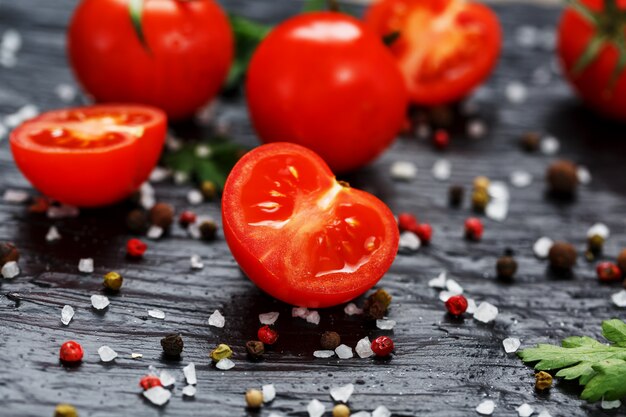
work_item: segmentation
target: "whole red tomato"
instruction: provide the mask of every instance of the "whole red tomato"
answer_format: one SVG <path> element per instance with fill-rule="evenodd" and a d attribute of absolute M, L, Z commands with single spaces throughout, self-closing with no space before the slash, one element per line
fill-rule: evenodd
<path fill-rule="evenodd" d="M 172 120 L 188 117 L 214 97 L 219 90 L 227 74 L 233 55 L 233 37 L 227 18 L 219 6 L 213 0 L 138 0 L 83 0 L 76 10 L 70 24 L 68 35 L 69 57 L 75 73 L 85 90 L 99 102 L 123 102 L 147 104 L 162 108 Z M 131 14 L 131 3 L 142 7 L 141 13 Z"/>
<path fill-rule="evenodd" d="M 404 123 L 407 100 L 407 93 L 399 70 L 392 55 L 377 36 L 368 30 L 357 20 L 344 14 L 331 12 L 315 12 L 296 16 L 277 26 L 260 45 L 252 58 L 247 75 L 247 96 L 250 113 L 255 128 L 263 143 L 283 141 L 301 144 L 315 151 L 336 171 L 349 171 L 369 163 L 388 147 Z"/>
<path fill-rule="evenodd" d="M 224 235 L 234 257 L 246 275 L 262 289 L 276 298 L 296 306 L 325 307 L 349 301 L 373 287 L 393 263 L 398 248 L 399 232 L 394 216 L 384 203 L 368 193 L 351 188 L 347 184 L 338 182 L 328 167 L 318 155 L 299 145 L 287 143 L 273 143 L 258 147 L 244 155 L 235 166 L 227 179 L 222 200 L 222 212 Z"/>
<path fill-rule="evenodd" d="M 378 0 L 368 9 L 365 16 L 365 22 L 381 36 L 398 36 L 391 45 L 391 49 L 397 59 L 405 79 L 412 102 L 421 105 L 439 105 L 460 100 L 486 79 L 495 66 L 501 47 L 501 30 L 497 16 L 486 6 L 466 0 Z"/>
<path fill-rule="evenodd" d="M 566 9 L 562 17 L 559 27 L 558 49 L 565 75 L 586 103 L 604 115 L 617 119 L 626 120 L 626 50 L 624 46 L 626 41 L 626 22 L 623 17 L 626 12 L 626 1 L 578 0 L 575 8 L 571 6 Z"/>

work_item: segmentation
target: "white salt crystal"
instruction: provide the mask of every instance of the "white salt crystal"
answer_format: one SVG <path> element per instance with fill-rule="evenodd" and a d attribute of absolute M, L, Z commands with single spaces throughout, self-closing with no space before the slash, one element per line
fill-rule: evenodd
<path fill-rule="evenodd" d="M 141 185 L 139 190 L 141 195 L 155 196 L 155 191 L 152 185 L 148 182 L 143 182 Z"/>
<path fill-rule="evenodd" d="M 626 290 L 621 290 L 620 292 L 614 293 L 611 297 L 612 301 L 616 306 L 621 307 L 626 307 Z"/>
<path fill-rule="evenodd" d="M 539 413 L 538 417 L 553 417 L 547 409 L 544 409 Z"/>
<path fill-rule="evenodd" d="M 48 231 L 45 238 L 47 242 L 51 242 L 62 239 L 61 238 L 61 236 L 58 230 L 55 226 L 51 226 Z"/>
<path fill-rule="evenodd" d="M 451 292 L 447 290 L 444 290 L 439 293 L 439 297 L 440 301 L 444 302 L 444 303 L 450 298 L 455 295 Z"/>
<path fill-rule="evenodd" d="M 262 385 L 263 401 L 265 404 L 274 400 L 276 396 L 276 392 L 275 388 L 273 384 Z"/>
<path fill-rule="evenodd" d="M 165 168 L 158 166 L 156 166 L 151 172 L 149 177 L 149 181 L 152 182 L 156 183 L 161 182 L 168 178 L 171 174 L 171 171 Z"/>
<path fill-rule="evenodd" d="M 374 354 L 373 350 L 371 348 L 371 343 L 368 337 L 364 337 L 364 338 L 359 340 L 356 345 L 355 350 L 357 354 L 360 358 L 365 358 L 373 356 Z"/>
<path fill-rule="evenodd" d="M 13 29 L 7 29 L 3 34 L 1 43 L 1 47 L 4 51 L 17 52 L 21 48 L 22 44 L 22 36 L 17 30 Z"/>
<path fill-rule="evenodd" d="M 216 368 L 220 369 L 221 370 L 227 370 L 231 369 L 235 366 L 234 362 L 227 358 L 226 358 L 219 360 L 216 364 Z"/>
<path fill-rule="evenodd" d="M 131 352 L 131 358 L 134 359 L 139 359 L 143 358 L 143 354 L 139 353 L 137 353 L 133 352 L 132 354 Z"/>
<path fill-rule="evenodd" d="M 476 320 L 484 323 L 488 323 L 496 319 L 497 315 L 498 315 L 498 311 L 497 307 L 487 302 L 482 302 L 477 308 L 473 316 Z"/>
<path fill-rule="evenodd" d="M 196 375 L 195 364 L 192 362 L 183 368 L 183 371 L 187 384 L 192 385 L 198 384 L 197 383 L 197 379 Z"/>
<path fill-rule="evenodd" d="M 555 137 L 549 136 L 542 139 L 540 143 L 540 152 L 545 155 L 554 155 L 559 151 L 560 147 L 560 143 Z"/>
<path fill-rule="evenodd" d="M 528 93 L 526 86 L 522 83 L 518 81 L 515 81 L 508 83 L 505 90 L 505 94 L 508 101 L 513 104 L 520 104 L 526 101 Z"/>
<path fill-rule="evenodd" d="M 547 237 L 541 237 L 534 243 L 533 247 L 533 251 L 536 257 L 540 259 L 546 259 L 552 246 L 554 245 L 554 241 Z"/>
<path fill-rule="evenodd" d="M 436 278 L 432 279 L 428 282 L 428 286 L 433 288 L 437 288 L 441 289 L 446 288 L 447 275 L 446 271 L 442 271 Z"/>
<path fill-rule="evenodd" d="M 506 353 L 512 353 L 516 352 L 519 348 L 521 344 L 520 339 L 516 338 L 505 338 L 502 343 Z"/>
<path fill-rule="evenodd" d="M 492 199 L 488 204 L 485 209 L 485 215 L 489 218 L 496 221 L 501 222 L 505 220 L 508 214 L 509 204 L 508 200 L 504 200 Z"/>
<path fill-rule="evenodd" d="M 156 203 L 156 199 L 155 196 L 146 194 L 141 194 L 140 197 L 140 206 L 146 210 L 150 210 Z"/>
<path fill-rule="evenodd" d="M 320 316 L 318 312 L 316 311 L 310 311 L 306 316 L 306 321 L 313 324 L 318 325 L 320 321 Z"/>
<path fill-rule="evenodd" d="M 476 303 L 474 299 L 469 298 L 467 299 L 468 305 L 466 312 L 466 313 L 470 314 L 474 314 L 475 310 L 476 312 L 477 307 Z"/>
<path fill-rule="evenodd" d="M 69 324 L 73 317 L 75 313 L 74 308 L 69 305 L 65 305 L 62 310 L 61 314 L 61 318 L 62 324 L 66 325 L 67 326 Z"/>
<path fill-rule="evenodd" d="M 117 352 L 116 352 L 108 346 L 102 346 L 98 349 L 98 353 L 102 362 L 110 362 L 114 360 L 118 356 Z"/>
<path fill-rule="evenodd" d="M 12 68 L 16 66 L 17 62 L 17 57 L 15 53 L 7 50 L 0 50 L 0 65 L 6 68 Z M 13 127 L 19 125 L 21 120 L 22 119 L 18 119 L 19 121 L 13 123 Z M 9 121 L 9 117 L 4 121 L 8 124 L 12 124 Z"/>
<path fill-rule="evenodd" d="M 415 164 L 411 162 L 403 161 L 396 161 L 391 165 L 390 172 L 392 178 L 396 180 L 403 181 L 409 181 L 416 178 L 418 170 Z"/>
<path fill-rule="evenodd" d="M 516 408 L 516 410 L 518 413 L 519 417 L 529 417 L 534 413 L 534 409 L 528 404 L 527 403 L 523 403 L 523 404 Z"/>
<path fill-rule="evenodd" d="M 205 158 L 209 157 L 212 153 L 212 149 L 207 145 L 202 144 L 197 146 L 196 145 L 195 152 L 196 156 L 200 158 Z"/>
<path fill-rule="evenodd" d="M 85 273 L 93 273 L 94 271 L 94 263 L 92 258 L 84 258 L 79 260 L 78 269 L 80 272 Z"/>
<path fill-rule="evenodd" d="M 151 225 L 146 234 L 146 237 L 150 239 L 155 240 L 159 239 L 163 234 L 165 230 L 161 227 L 156 225 Z"/>
<path fill-rule="evenodd" d="M 60 206 L 50 206 L 47 211 L 47 217 L 53 219 L 74 218 L 79 216 L 80 212 L 78 208 L 74 206 L 66 205 L 62 205 Z"/>
<path fill-rule="evenodd" d="M 515 170 L 510 175 L 510 181 L 512 185 L 518 188 L 524 188 L 528 186 L 532 183 L 533 177 L 529 172 L 520 170 Z"/>
<path fill-rule="evenodd" d="M 344 313 L 349 316 L 362 314 L 363 312 L 364 311 L 353 303 L 348 303 L 344 308 Z"/>
<path fill-rule="evenodd" d="M 615 409 L 620 407 L 621 406 L 621 402 L 620 400 L 608 401 L 603 398 L 601 404 L 601 408 L 604 409 Z"/>
<path fill-rule="evenodd" d="M 4 139 L 8 133 L 8 128 L 2 124 L 0 122 L 0 140 Z"/>
<path fill-rule="evenodd" d="M 148 370 L 149 375 L 157 376 L 158 372 L 157 368 L 153 365 L 149 365 Z"/>
<path fill-rule="evenodd" d="M 225 324 L 225 319 L 219 310 L 215 310 L 209 318 L 207 323 L 211 326 L 217 327 L 219 328 L 223 328 Z"/>
<path fill-rule="evenodd" d="M 454 295 L 458 295 L 463 293 L 463 289 L 461 285 L 459 285 L 456 281 L 452 279 L 448 279 L 446 282 L 446 289 Z"/>
<path fill-rule="evenodd" d="M 179 171 L 175 171 L 173 177 L 175 184 L 179 185 L 182 184 L 186 183 L 189 179 L 189 174 L 185 172 Z"/>
<path fill-rule="evenodd" d="M 344 344 L 340 344 L 335 350 L 335 352 L 340 359 L 348 359 L 353 357 L 353 353 L 352 349 L 348 346 Z"/>
<path fill-rule="evenodd" d="M 533 26 L 524 25 L 517 28 L 515 32 L 515 38 L 518 45 L 525 48 L 532 48 L 536 46 L 539 42 L 539 29 Z"/>
<path fill-rule="evenodd" d="M 19 203 L 17 204 L 23 203 L 29 200 L 30 196 L 27 192 L 20 190 L 10 189 L 6 189 L 3 195 L 3 201 L 9 203 Z"/>
<path fill-rule="evenodd" d="M 198 205 L 202 203 L 204 199 L 203 195 L 199 190 L 193 189 L 194 190 L 190 190 L 187 194 L 187 199 L 190 205 Z"/>
<path fill-rule="evenodd" d="M 366 411 L 360 411 L 356 413 L 350 415 L 350 417 L 372 417 L 371 413 L 370 413 Z"/>
<path fill-rule="evenodd" d="M 396 321 L 387 319 L 377 319 L 376 321 L 376 325 L 378 329 L 385 330 L 391 330 L 395 327 L 396 323 Z"/>
<path fill-rule="evenodd" d="M 499 181 L 494 181 L 489 184 L 488 189 L 488 193 L 492 200 L 510 200 L 510 195 L 509 190 L 505 182 Z"/>
<path fill-rule="evenodd" d="M 387 409 L 388 408 L 380 404 L 372 413 L 372 417 L 391 417 L 391 411 Z"/>
<path fill-rule="evenodd" d="M 270 412 L 269 416 L 267 417 L 282 417 L 284 416 L 280 414 L 275 412 Z"/>
<path fill-rule="evenodd" d="M 13 261 L 12 261 L 5 263 L 0 270 L 0 273 L 4 279 L 11 279 L 16 277 L 20 272 L 19 266 L 18 266 L 17 262 Z"/>
<path fill-rule="evenodd" d="M 319 358 L 327 358 L 331 357 L 335 355 L 335 352 L 332 350 L 317 350 L 313 352 L 313 356 Z"/>
<path fill-rule="evenodd" d="M 165 145 L 168 150 L 175 151 L 180 149 L 183 145 L 183 141 L 179 138 L 178 138 L 171 134 L 168 134 L 166 138 Z"/>
<path fill-rule="evenodd" d="M 409 231 L 405 231 L 400 234 L 399 244 L 399 248 L 402 250 L 416 251 L 421 247 L 421 242 L 419 238 L 415 233 Z"/>
<path fill-rule="evenodd" d="M 445 159 L 438 159 L 434 164 L 432 168 L 432 174 L 435 179 L 442 181 L 448 180 L 451 175 L 451 171 L 452 167 L 450 162 Z"/>
<path fill-rule="evenodd" d="M 55 88 L 55 93 L 60 100 L 67 103 L 74 101 L 77 95 L 77 89 L 72 85 L 63 83 L 59 84 Z"/>
<path fill-rule="evenodd" d="M 309 311 L 307 308 L 303 307 L 295 307 L 293 308 L 292 309 L 292 317 L 306 318 L 307 314 L 308 316 Z"/>
<path fill-rule="evenodd" d="M 592 226 L 591 226 L 587 232 L 587 237 L 590 238 L 596 235 L 597 235 L 601 236 L 605 240 L 609 238 L 610 234 L 610 232 L 609 227 L 602 223 L 597 223 Z"/>
<path fill-rule="evenodd" d="M 468 122 L 466 128 L 466 132 L 469 137 L 473 139 L 479 139 L 485 136 L 487 132 L 487 128 L 484 122 L 480 120 L 473 120 Z"/>
<path fill-rule="evenodd" d="M 109 306 L 110 302 L 108 298 L 108 297 L 100 295 L 92 295 L 91 298 L 91 302 L 94 309 L 100 310 L 104 309 Z"/>
<path fill-rule="evenodd" d="M 182 395 L 188 397 L 193 397 L 196 395 L 197 391 L 196 387 L 192 385 L 186 385 L 182 390 Z"/>
<path fill-rule="evenodd" d="M 495 407 L 495 403 L 491 400 L 486 400 L 482 402 L 476 407 L 476 412 L 482 415 L 489 415 L 493 414 Z"/>
<path fill-rule="evenodd" d="M 176 380 L 176 378 L 166 370 L 164 370 L 160 372 L 159 378 L 161 383 L 163 387 L 168 387 L 175 384 Z"/>
<path fill-rule="evenodd" d="M 161 386 L 155 386 L 143 392 L 144 397 L 148 399 L 152 403 L 158 406 L 161 406 L 168 402 L 172 395 L 171 391 L 166 389 Z"/>
<path fill-rule="evenodd" d="M 199 270 L 204 268 L 204 264 L 200 256 L 196 254 L 195 254 L 190 257 L 190 265 L 191 269 L 197 269 Z"/>
<path fill-rule="evenodd" d="M 352 383 L 342 386 L 336 386 L 330 388 L 330 394 L 334 401 L 339 402 L 347 403 L 350 397 L 354 391 L 354 386 Z"/>
<path fill-rule="evenodd" d="M 577 169 L 577 175 L 578 179 L 581 184 L 586 185 L 590 183 L 592 179 L 590 171 L 585 167 L 583 166 L 578 166 Z"/>
<path fill-rule="evenodd" d="M 314 400 L 311 400 L 307 407 L 307 411 L 309 415 L 309 417 L 320 417 L 324 414 L 325 410 L 325 406 L 318 400 L 316 399 L 312 399 Z"/>
<path fill-rule="evenodd" d="M 270 312 L 266 313 L 263 313 L 259 314 L 259 320 L 261 324 L 268 325 L 273 325 L 277 320 L 279 316 L 279 312 Z"/>
<path fill-rule="evenodd" d="M 415 134 L 418 138 L 423 139 L 428 139 L 431 135 L 431 129 L 429 125 L 425 123 L 420 123 L 416 128 L 415 130 Z"/>
<path fill-rule="evenodd" d="M 163 310 L 155 309 L 149 309 L 148 312 L 148 316 L 158 319 L 164 319 L 165 317 L 165 312 L 161 311 Z"/>
<path fill-rule="evenodd" d="M 188 226 L 187 228 L 187 232 L 191 238 L 195 239 L 199 239 L 201 238 L 201 234 L 199 226 L 202 223 L 197 221 Z"/>

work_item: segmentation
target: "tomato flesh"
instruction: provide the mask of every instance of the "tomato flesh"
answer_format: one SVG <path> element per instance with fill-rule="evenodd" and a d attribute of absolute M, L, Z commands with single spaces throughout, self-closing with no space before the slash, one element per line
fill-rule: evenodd
<path fill-rule="evenodd" d="M 371 288 L 384 274 L 394 259 L 398 243 L 398 233 L 394 217 L 386 206 L 375 197 L 336 181 L 331 171 L 317 155 L 301 146 L 283 143 L 276 143 L 262 146 L 244 156 L 231 173 L 225 186 L 223 206 L 224 233 L 235 258 L 248 276 L 265 291 L 286 302 L 299 306 L 320 307 L 346 302 Z"/>

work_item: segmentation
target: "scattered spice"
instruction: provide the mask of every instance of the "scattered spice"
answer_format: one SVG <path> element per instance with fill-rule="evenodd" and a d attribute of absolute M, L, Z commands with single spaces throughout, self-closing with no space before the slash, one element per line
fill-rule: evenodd
<path fill-rule="evenodd" d="M 548 256 L 549 261 L 552 268 L 558 271 L 569 271 L 574 266 L 576 262 L 577 254 L 574 246 L 566 242 L 555 242 L 550 249 Z"/>
<path fill-rule="evenodd" d="M 122 287 L 123 281 L 123 277 L 119 273 L 115 272 L 108 272 L 104 277 L 103 283 L 104 287 L 113 291 L 118 291 Z"/>
<path fill-rule="evenodd" d="M 452 295 L 445 303 L 446 309 L 450 314 L 458 317 L 465 313 L 468 307 L 468 302 L 466 298 L 462 295 Z"/>
<path fill-rule="evenodd" d="M 390 355 L 394 349 L 394 344 L 391 338 L 387 336 L 380 336 L 372 341 L 371 348 L 375 355 L 380 357 L 384 357 Z"/>
<path fill-rule="evenodd" d="M 211 350 L 210 357 L 211 357 L 213 361 L 217 362 L 223 359 L 230 358 L 233 354 L 232 350 L 228 345 L 224 344 L 219 344 L 212 352 Z"/>
<path fill-rule="evenodd" d="M 498 278 L 505 279 L 512 279 L 517 271 L 518 265 L 511 252 L 499 257 L 496 264 L 496 270 Z"/>
<path fill-rule="evenodd" d="M 626 273 L 626 249 L 623 249 L 618 256 L 617 260 L 617 264 L 618 266 L 622 272 Z"/>
<path fill-rule="evenodd" d="M 187 211 L 183 211 L 179 217 L 179 222 L 180 226 L 185 228 L 192 224 L 196 222 L 196 215 L 193 211 L 185 210 Z"/>
<path fill-rule="evenodd" d="M 60 360 L 65 363 L 76 363 L 81 361 L 83 357 L 84 353 L 82 346 L 77 342 L 71 340 L 64 343 L 63 344 L 60 349 Z"/>
<path fill-rule="evenodd" d="M 336 405 L 335 405 L 332 411 L 332 416 L 335 417 L 349 417 L 351 412 L 349 408 L 344 404 L 338 404 Z"/>
<path fill-rule="evenodd" d="M 320 342 L 320 346 L 325 350 L 334 350 L 341 344 L 341 340 L 340 336 L 337 332 L 331 331 L 326 331 L 321 335 Z"/>
<path fill-rule="evenodd" d="M 407 212 L 398 214 L 398 226 L 400 231 L 409 231 L 414 229 L 418 224 L 418 219 L 412 214 Z"/>
<path fill-rule="evenodd" d="M 536 152 L 540 147 L 541 139 L 541 135 L 536 132 L 527 132 L 522 135 L 520 142 L 521 148 L 527 152 Z"/>
<path fill-rule="evenodd" d="M 559 160 L 551 164 L 548 168 L 546 175 L 546 180 L 547 180 L 550 192 L 556 195 L 563 196 L 570 196 L 575 193 L 578 185 L 577 167 L 573 162 L 565 160 Z"/>
<path fill-rule="evenodd" d="M 142 378 L 141 379 L 139 385 L 145 390 L 158 386 L 163 386 L 159 377 L 155 375 L 147 375 Z"/>
<path fill-rule="evenodd" d="M 0 267 L 4 266 L 7 262 L 17 262 L 20 256 L 19 252 L 13 243 L 7 242 L 0 242 Z"/>
<path fill-rule="evenodd" d="M 164 230 L 169 228 L 173 222 L 174 217 L 175 213 L 173 207 L 167 203 L 159 202 L 152 207 L 150 211 L 150 221 L 152 224 L 162 228 Z"/>
<path fill-rule="evenodd" d="M 251 341 L 246 342 L 246 349 L 247 353 L 251 359 L 256 360 L 260 359 L 263 355 L 265 351 L 263 342 L 255 340 L 251 340 Z"/>
<path fill-rule="evenodd" d="M 464 193 L 464 188 L 459 185 L 451 185 L 448 192 L 449 206 L 457 208 L 462 205 Z"/>
<path fill-rule="evenodd" d="M 201 183 L 201 185 L 200 189 L 202 194 L 206 200 L 210 200 L 214 199 L 217 195 L 217 187 L 215 183 L 211 181 L 207 180 Z"/>
<path fill-rule="evenodd" d="M 442 129 L 438 129 L 434 132 L 433 139 L 433 143 L 436 148 L 440 150 L 444 150 L 448 147 L 450 142 L 450 138 L 449 134 L 446 130 Z"/>
<path fill-rule="evenodd" d="M 147 214 L 144 210 L 140 209 L 135 209 L 130 211 L 127 215 L 126 220 L 126 224 L 129 231 L 136 234 L 143 234 L 148 228 L 148 218 Z"/>
<path fill-rule="evenodd" d="M 605 241 L 604 237 L 598 234 L 595 234 L 587 239 L 587 246 L 586 257 L 589 261 L 593 261 L 597 256 L 601 255 L 603 250 L 603 246 Z"/>
<path fill-rule="evenodd" d="M 483 189 L 475 189 L 472 193 L 471 199 L 472 205 L 473 210 L 478 213 L 484 213 L 485 210 L 490 199 L 489 195 L 487 191 Z"/>
<path fill-rule="evenodd" d="M 184 347 L 184 343 L 182 337 L 178 334 L 169 334 L 161 339 L 161 345 L 164 353 L 166 357 L 173 358 L 178 358 L 182 352 Z"/>
<path fill-rule="evenodd" d="M 482 190 L 487 191 L 490 184 L 490 179 L 484 176 L 476 176 L 473 182 L 473 186 L 475 190 Z"/>
<path fill-rule="evenodd" d="M 50 201 L 47 197 L 39 196 L 40 197 L 35 197 L 32 204 L 28 207 L 28 212 L 38 214 L 42 214 L 47 212 L 50 206 Z"/>
<path fill-rule="evenodd" d="M 447 128 L 451 127 L 454 121 L 454 115 L 453 111 L 449 106 L 443 105 L 439 105 L 428 108 L 428 119 L 433 126 L 440 128 Z"/>
<path fill-rule="evenodd" d="M 199 228 L 201 239 L 207 241 L 211 241 L 215 240 L 217 232 L 217 226 L 215 222 L 211 220 L 205 220 L 200 224 Z"/>
<path fill-rule="evenodd" d="M 373 319 L 382 319 L 384 316 L 391 302 L 392 298 L 390 294 L 383 289 L 378 289 L 375 293 L 371 294 L 365 301 L 363 309 L 364 313 L 368 318 Z"/>
<path fill-rule="evenodd" d="M 263 403 L 263 396 L 262 392 L 256 389 L 249 389 L 245 394 L 245 400 L 248 407 L 251 408 L 256 409 L 261 407 Z"/>
<path fill-rule="evenodd" d="M 273 345 L 277 340 L 279 336 L 278 333 L 267 325 L 260 328 L 257 335 L 260 341 L 264 344 L 269 345 Z"/>
<path fill-rule="evenodd" d="M 430 244 L 430 242 L 432 238 L 433 230 L 431 225 L 426 223 L 421 223 L 414 228 L 413 231 L 419 238 L 422 244 L 426 245 Z"/>
<path fill-rule="evenodd" d="M 147 249 L 147 244 L 136 238 L 127 240 L 127 245 L 126 247 L 128 255 L 134 258 L 139 258 L 143 256 Z"/>
<path fill-rule="evenodd" d="M 484 229 L 481 220 L 475 217 L 471 217 L 466 220 L 464 225 L 465 227 L 465 235 L 466 239 L 474 241 L 481 241 Z"/>
<path fill-rule="evenodd" d="M 60 404 L 56 406 L 55 410 L 54 417 L 78 417 L 78 413 L 75 407 L 69 404 Z"/>
<path fill-rule="evenodd" d="M 616 264 L 612 262 L 605 261 L 598 264 L 596 268 L 596 272 L 598 277 L 600 281 L 613 281 L 620 280 L 622 276 L 622 272 Z"/>
<path fill-rule="evenodd" d="M 535 387 L 538 391 L 543 391 L 551 388 L 553 383 L 553 380 L 552 375 L 547 372 L 543 371 L 539 371 L 535 376 L 536 380 Z"/>

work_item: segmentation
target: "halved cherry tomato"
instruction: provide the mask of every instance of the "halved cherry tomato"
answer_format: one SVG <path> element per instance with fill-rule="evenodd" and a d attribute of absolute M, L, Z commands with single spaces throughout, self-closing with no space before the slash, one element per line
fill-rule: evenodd
<path fill-rule="evenodd" d="M 247 153 L 235 166 L 228 177 L 223 194 L 222 209 L 224 234 L 234 257 L 248 277 L 262 289 L 273 296 L 292 305 L 311 307 L 324 307 L 346 302 L 370 289 L 386 272 L 394 260 L 398 247 L 399 234 L 395 219 L 388 207 L 374 196 L 337 181 L 325 162 L 312 151 L 298 145 L 285 143 L 274 143 L 261 146 Z"/>
<path fill-rule="evenodd" d="M 381 36 L 390 36 L 397 33 L 398 37 L 390 46 L 399 63 L 409 90 L 411 99 L 414 103 L 422 105 L 437 105 L 457 101 L 465 96 L 489 75 L 496 63 L 501 47 L 501 29 L 496 15 L 486 6 L 466 0 L 378 0 L 366 11 L 365 22 Z"/>
<path fill-rule="evenodd" d="M 166 130 L 166 115 L 160 110 L 145 106 L 123 105 L 99 105 L 50 111 L 22 124 L 11 133 L 10 142 L 13 155 L 17 165 L 33 186 L 46 195 L 65 204 L 87 207 L 107 205 L 118 201 L 130 195 L 146 180 L 157 162 L 163 146 Z"/>

